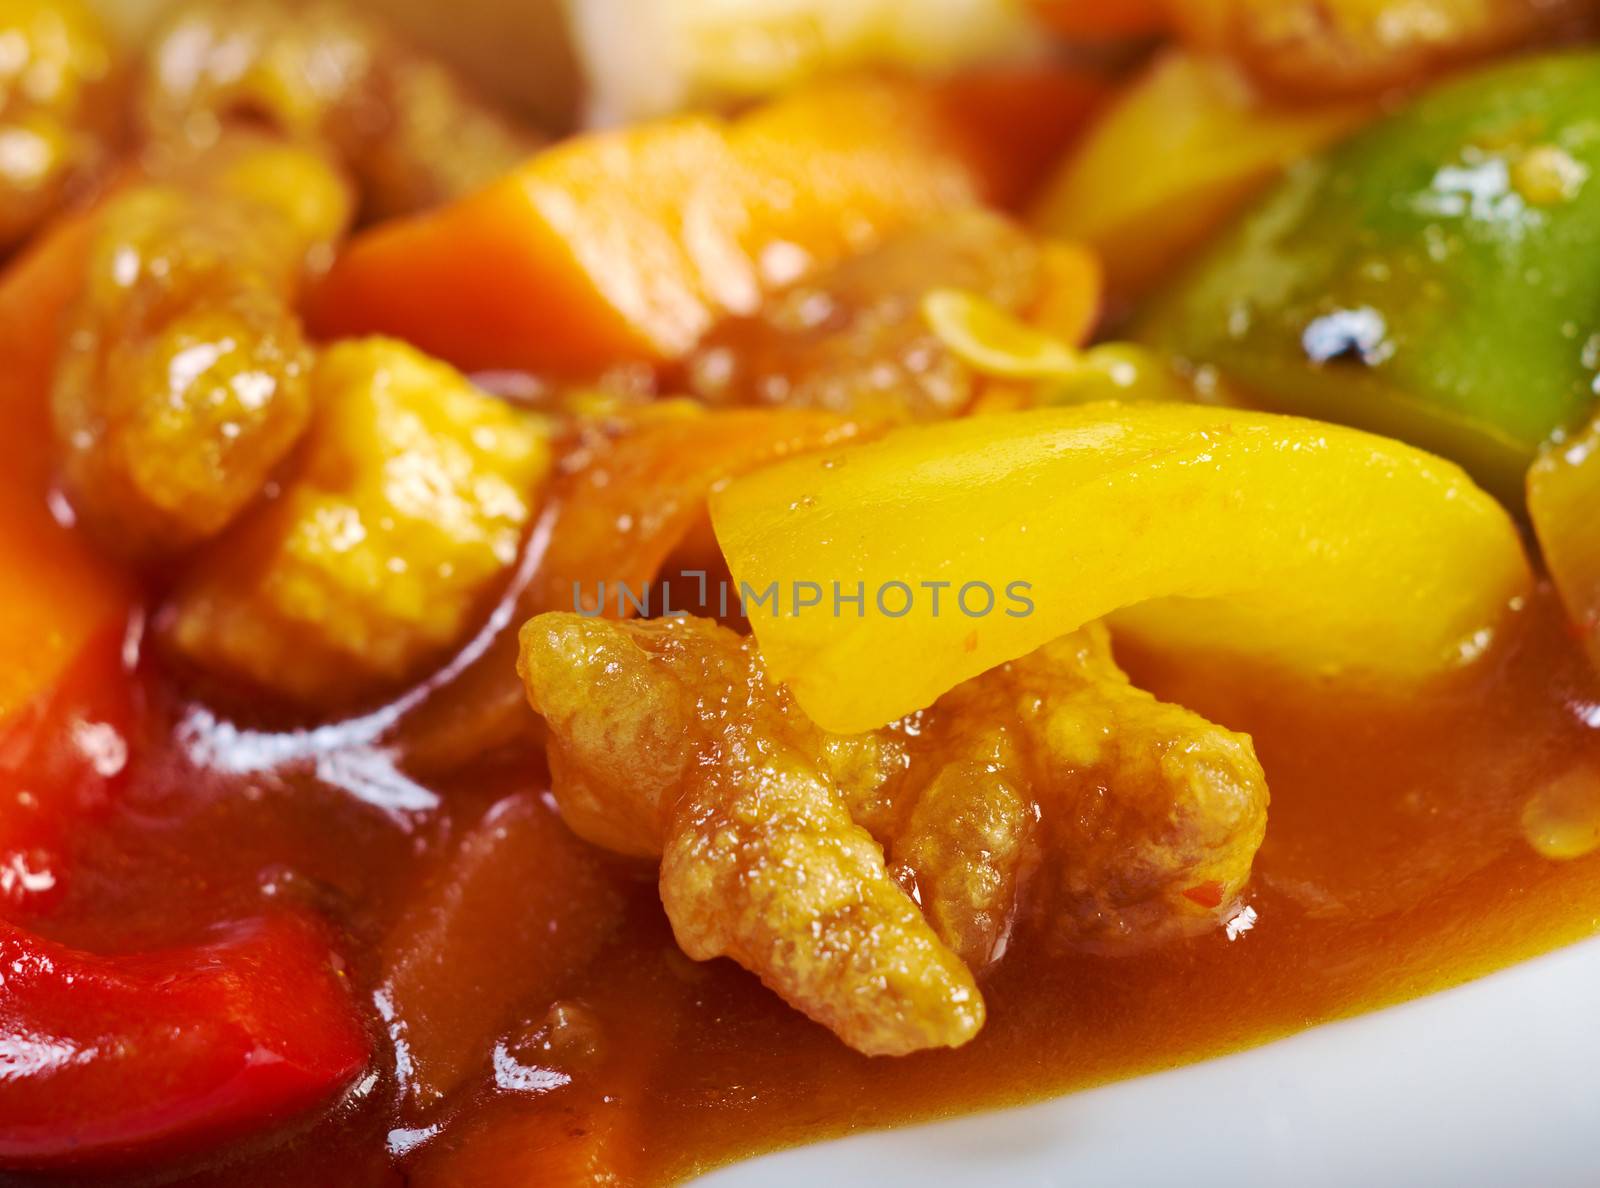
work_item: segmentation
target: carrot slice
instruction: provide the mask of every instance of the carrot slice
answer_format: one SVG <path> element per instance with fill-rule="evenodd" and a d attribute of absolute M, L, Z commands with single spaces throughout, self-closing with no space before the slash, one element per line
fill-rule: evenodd
<path fill-rule="evenodd" d="M 401 1119 L 419 1125 L 477 1071 L 483 1053 L 525 1012 L 555 998 L 605 944 L 622 914 L 621 898 L 593 851 L 565 828 L 554 811 L 531 792 L 517 792 L 495 803 L 437 866 L 419 881 L 382 951 L 383 979 L 376 1000 L 393 1037 L 405 1046 L 406 1062 L 398 1084 Z"/>
<path fill-rule="evenodd" d="M 324 336 L 379 332 L 404 338 L 466 369 L 511 368 L 586 376 L 622 360 L 666 361 L 684 353 L 716 319 L 754 310 L 765 293 L 909 225 L 965 203 L 1012 198 L 1061 142 L 1061 128 L 1081 117 L 1093 88 L 1050 86 L 1021 78 L 964 90 L 865 79 L 818 85 L 732 121 L 693 115 L 578 138 L 541 153 L 498 183 L 439 211 L 377 227 L 352 242 L 311 302 L 311 324 Z M 1024 106 L 1049 95 L 1052 115 L 1029 128 Z"/>
<path fill-rule="evenodd" d="M 547 549 L 530 591 L 533 611 L 566 610 L 622 616 L 631 608 L 621 593 L 649 591 L 669 559 L 707 517 L 708 496 L 736 476 L 789 457 L 873 436 L 876 430 L 831 413 L 808 409 L 739 409 L 712 414 L 662 418 L 626 433 L 593 462 L 558 486 L 551 501 L 558 509 Z"/>
<path fill-rule="evenodd" d="M 118 566 L 94 554 L 76 534 L 56 522 L 47 505 L 51 474 L 49 392 L 64 312 L 76 295 L 84 271 L 93 228 L 92 215 L 65 218 L 0 277 L 0 404 L 0 569 L 11 576 L 0 621 L 0 722 L 48 690 L 94 635 L 128 613 L 131 586 Z"/>

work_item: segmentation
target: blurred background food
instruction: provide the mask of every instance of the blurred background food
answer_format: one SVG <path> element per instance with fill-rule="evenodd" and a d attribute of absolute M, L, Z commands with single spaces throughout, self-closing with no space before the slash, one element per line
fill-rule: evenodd
<path fill-rule="evenodd" d="M 1103 54 L 1174 32 L 1188 44 L 1234 60 L 1271 93 L 1299 102 L 1367 95 L 1525 44 L 1593 27 L 1594 0 L 1123 0 L 453 0 L 351 0 L 353 6 L 380 17 L 413 41 L 460 67 L 490 95 L 555 132 L 582 122 L 615 123 L 681 109 L 764 97 L 813 75 L 874 65 L 932 73 L 982 62 L 1062 53 Z M 146 33 L 177 0 L 89 0 L 120 36 L 131 41 Z"/>
<path fill-rule="evenodd" d="M 354 6 L 378 14 L 409 37 L 468 69 L 477 83 L 506 102 L 532 115 L 544 127 L 563 127 L 575 120 L 579 97 L 578 72 L 568 36 L 563 0 L 456 0 L 446 5 L 433 0 L 355 0 Z M 165 12 L 178 6 L 177 0 L 90 0 L 91 5 L 123 40 L 134 43 L 157 24 Z"/>
<path fill-rule="evenodd" d="M 463 68 L 484 91 L 548 129 L 563 129 L 581 121 L 612 123 L 698 105 L 757 98 L 819 72 L 882 64 L 936 72 L 980 60 L 1036 53 L 1042 43 L 1038 27 L 1021 0 L 924 0 L 914 5 L 895 0 L 598 0 L 460 0 L 353 0 L 353 6 L 380 16 L 407 37 Z M 92 0 L 92 5 L 120 37 L 135 42 L 157 24 L 177 0 Z"/>
<path fill-rule="evenodd" d="M 1038 29 L 1020 0 L 828 0 L 576 0 L 569 4 L 573 36 L 590 86 L 589 113 L 600 122 L 665 114 L 683 108 L 759 97 L 819 74 L 856 67 L 880 65 L 937 73 L 978 61 L 1024 55 L 1041 50 Z"/>

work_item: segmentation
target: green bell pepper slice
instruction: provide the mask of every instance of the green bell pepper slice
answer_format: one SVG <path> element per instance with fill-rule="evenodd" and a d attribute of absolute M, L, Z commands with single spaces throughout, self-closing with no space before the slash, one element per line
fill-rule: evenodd
<path fill-rule="evenodd" d="M 1300 167 L 1215 244 L 1138 322 L 1138 337 L 1216 374 L 1247 403 L 1381 432 L 1455 459 L 1512 506 L 1520 506 L 1524 471 L 1552 432 L 1581 423 L 1594 402 L 1600 359 L 1600 53 L 1582 52 L 1519 60 L 1457 78 Z"/>

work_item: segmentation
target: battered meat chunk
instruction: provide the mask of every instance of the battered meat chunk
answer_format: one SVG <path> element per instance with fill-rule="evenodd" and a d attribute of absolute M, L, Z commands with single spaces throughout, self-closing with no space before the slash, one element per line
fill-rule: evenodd
<path fill-rule="evenodd" d="M 309 355 L 293 304 L 308 262 L 341 234 L 350 212 L 350 196 L 340 175 L 321 154 L 262 137 L 243 136 L 223 141 L 167 179 L 132 186 L 109 200 L 98 214 L 83 291 L 67 328 L 52 403 L 66 492 L 82 519 L 108 547 L 142 559 L 176 554 L 220 531 L 250 503 L 302 434 L 310 412 Z"/>
<path fill-rule="evenodd" d="M 364 340 L 339 343 L 320 354 L 311 380 L 315 417 L 298 469 L 278 498 L 264 505 L 196 559 L 162 616 L 170 643 L 194 664 L 314 707 L 338 707 L 409 677 L 461 636 L 497 580 L 513 563 L 551 460 L 547 432 L 538 419 L 477 391 L 457 372 L 395 341 Z"/>
<path fill-rule="evenodd" d="M 959 720 L 940 711 L 944 724 L 936 739 L 917 733 L 917 759 L 902 782 L 891 789 L 890 799 L 901 811 L 879 830 L 888 844 L 897 875 L 915 894 L 936 930 L 972 969 L 982 970 L 1003 955 L 1016 917 L 1021 886 L 1035 863 L 1038 806 L 1032 800 L 1013 726 L 982 718 Z M 957 703 L 974 699 L 964 690 L 950 695 Z M 992 711 L 1010 706 L 974 705 L 975 710 Z"/>
<path fill-rule="evenodd" d="M 662 898 L 681 944 L 692 957 L 731 956 L 862 1052 L 902 1052 L 965 1041 L 983 1020 L 969 971 L 999 958 L 1023 903 L 1065 944 L 1126 948 L 1213 926 L 1242 889 L 1264 832 L 1268 790 L 1249 741 L 1134 688 L 1112 660 L 1107 634 L 1097 624 L 956 688 L 928 710 L 875 732 L 844 737 L 820 731 L 767 676 L 754 642 L 705 621 L 685 619 L 623 624 L 547 613 L 523 629 L 521 669 L 532 704 L 548 723 L 553 790 L 570 825 L 588 840 L 623 853 L 662 857 Z"/>
<path fill-rule="evenodd" d="M 0 0 L 0 114 L 0 250 L 15 245 L 58 209 L 76 185 L 100 164 L 116 127 L 115 52 L 108 36 L 81 0 Z"/>
<path fill-rule="evenodd" d="M 878 843 L 853 821 L 815 746 L 816 731 L 767 678 L 753 644 L 712 623 L 684 618 L 625 624 L 551 613 L 531 620 L 523 630 L 520 666 L 532 703 L 549 724 L 553 787 L 568 822 L 582 837 L 625 853 L 661 855 L 661 897 L 682 949 L 696 959 L 731 956 L 791 1003 L 862 1052 L 887 1055 L 964 1044 L 981 1028 L 985 1009 L 970 973 L 939 939 L 888 872 Z"/>
<path fill-rule="evenodd" d="M 1028 908 L 1049 934 L 1080 947 L 1129 949 L 1214 927 L 1242 890 L 1265 831 L 1269 792 L 1250 740 L 1134 687 L 1115 664 L 1104 626 L 1095 624 L 955 688 L 923 715 L 912 745 L 900 824 L 892 828 L 892 856 L 915 874 L 925 910 L 968 961 L 980 967 L 1002 950 L 1007 928 L 1024 889 Z"/>
<path fill-rule="evenodd" d="M 539 141 L 480 102 L 445 66 L 407 47 L 378 24 L 342 5 L 321 0 L 285 4 L 279 0 L 207 0 L 180 8 L 155 39 L 136 107 L 145 133 L 160 143 L 204 142 L 232 120 L 261 121 L 292 137 L 316 140 L 330 147 L 359 180 L 367 218 L 384 218 L 430 207 L 494 180 L 538 147 Z"/>

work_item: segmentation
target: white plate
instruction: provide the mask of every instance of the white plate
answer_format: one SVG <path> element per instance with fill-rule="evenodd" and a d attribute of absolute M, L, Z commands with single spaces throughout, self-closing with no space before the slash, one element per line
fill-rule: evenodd
<path fill-rule="evenodd" d="M 1593 940 L 1426 999 L 1306 1032 L 1255 1050 L 1022 1108 L 818 1145 L 744 1163 L 697 1180 L 698 1188 L 888 1188 L 971 1188 L 990 1185 L 1089 1188 L 1350 1188 L 1359 1184 L 1394 1188 L 1596 1188 L 1600 1183 L 1600 940 Z"/>

